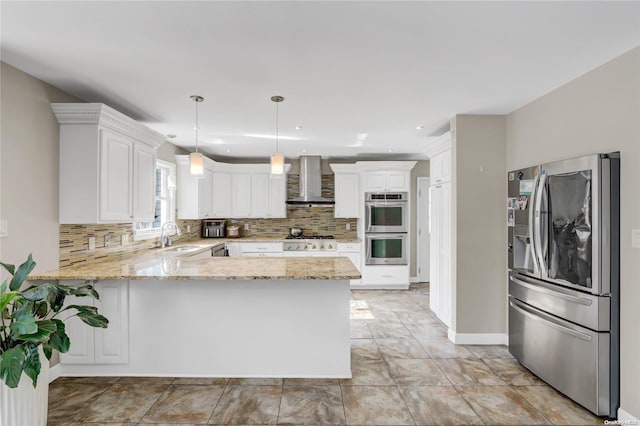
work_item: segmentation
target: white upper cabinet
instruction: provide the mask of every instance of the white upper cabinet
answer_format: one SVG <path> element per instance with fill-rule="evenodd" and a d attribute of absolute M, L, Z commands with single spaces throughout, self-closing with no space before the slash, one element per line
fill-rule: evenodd
<path fill-rule="evenodd" d="M 165 140 L 164 136 L 138 123 L 132 119 L 103 104 L 95 103 L 52 103 L 51 106 L 60 125 L 60 224 L 91 224 L 153 219 L 155 205 L 155 150 Z"/>
<path fill-rule="evenodd" d="M 243 205 L 241 210 L 232 208 L 232 217 L 261 218 L 286 218 L 286 183 L 287 175 L 290 165 L 286 163 L 284 175 L 271 175 L 269 164 L 239 164 L 237 165 L 232 165 L 233 170 L 234 180 L 236 175 L 246 175 L 250 176 L 249 187 L 246 187 L 246 177 L 243 183 L 237 185 L 237 188 L 247 195 L 239 195 L 243 198 L 243 203 L 247 201 L 245 197 L 248 195 L 249 199 L 249 214 L 240 214 L 246 211 L 246 206 Z M 236 194 L 235 188 L 233 193 Z"/>
<path fill-rule="evenodd" d="M 204 218 L 208 218 L 212 217 L 213 211 L 213 169 L 209 164 L 204 164 L 203 176 L 200 180 L 199 185 L 199 217 Z"/>
<path fill-rule="evenodd" d="M 354 165 L 348 164 L 331 164 L 330 166 L 334 172 L 335 204 L 334 213 L 334 217 L 339 218 L 358 218 L 360 215 L 360 208 L 359 175 L 356 171 Z"/>
<path fill-rule="evenodd" d="M 287 176 L 286 173 L 282 175 L 270 175 L 270 218 L 287 218 Z"/>
<path fill-rule="evenodd" d="M 450 181 L 451 177 L 451 151 L 449 150 L 436 155 L 430 159 L 430 166 L 431 182 L 435 184 Z"/>
<path fill-rule="evenodd" d="M 251 175 L 251 188 L 250 217 L 259 218 L 266 218 L 270 216 L 270 175 L 267 173 L 256 173 Z"/>
<path fill-rule="evenodd" d="M 230 171 L 218 171 L 214 170 L 212 178 L 213 194 L 213 210 L 212 217 L 217 218 L 226 218 L 231 217 L 231 210 L 232 190 L 231 186 L 232 176 Z"/>
<path fill-rule="evenodd" d="M 231 216 L 235 218 L 246 218 L 250 216 L 251 212 L 251 175 L 248 173 L 233 173 L 231 185 L 232 189 L 231 206 Z"/>
<path fill-rule="evenodd" d="M 177 186 L 176 191 L 177 213 L 177 219 L 202 219 L 207 217 L 212 213 L 213 207 L 212 201 L 213 197 L 213 161 L 205 157 L 204 160 L 204 173 L 200 176 L 193 176 L 190 171 L 189 155 L 176 155 L 176 164 Z"/>
<path fill-rule="evenodd" d="M 405 192 L 410 190 L 410 172 L 417 163 L 414 161 L 385 161 L 373 162 L 366 161 L 355 163 L 363 171 L 363 179 L 362 192 Z"/>

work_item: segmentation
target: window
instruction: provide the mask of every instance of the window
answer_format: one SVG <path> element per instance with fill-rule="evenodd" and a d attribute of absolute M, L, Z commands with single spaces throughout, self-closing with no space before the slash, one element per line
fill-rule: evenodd
<path fill-rule="evenodd" d="M 156 165 L 156 194 L 155 217 L 153 221 L 135 222 L 133 226 L 134 230 L 134 239 L 136 240 L 152 238 L 160 236 L 161 228 L 165 222 L 175 221 L 175 165 L 161 160 L 157 160 Z"/>

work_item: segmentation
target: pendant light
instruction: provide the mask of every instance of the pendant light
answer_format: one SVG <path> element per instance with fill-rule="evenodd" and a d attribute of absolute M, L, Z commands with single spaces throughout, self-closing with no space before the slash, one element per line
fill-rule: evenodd
<path fill-rule="evenodd" d="M 203 154 L 198 152 L 198 103 L 203 102 L 204 98 L 200 96 L 196 95 L 189 96 L 195 103 L 195 152 L 190 153 L 190 171 L 192 175 L 199 176 L 203 175 Z"/>
<path fill-rule="evenodd" d="M 276 102 L 276 151 L 271 154 L 270 165 L 271 163 L 271 174 L 278 175 L 282 175 L 284 172 L 284 157 L 282 153 L 278 149 L 278 104 L 284 101 L 284 97 L 275 95 L 271 97 L 271 101 Z"/>

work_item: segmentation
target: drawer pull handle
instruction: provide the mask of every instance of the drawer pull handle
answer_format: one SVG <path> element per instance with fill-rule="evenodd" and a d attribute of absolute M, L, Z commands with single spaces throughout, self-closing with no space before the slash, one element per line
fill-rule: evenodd
<path fill-rule="evenodd" d="M 385 278 L 393 278 L 393 275 L 384 275 L 383 273 L 382 277 Z"/>

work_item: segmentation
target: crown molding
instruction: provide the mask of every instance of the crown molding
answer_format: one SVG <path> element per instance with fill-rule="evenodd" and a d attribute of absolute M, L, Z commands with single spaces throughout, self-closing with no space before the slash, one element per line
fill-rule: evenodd
<path fill-rule="evenodd" d="M 437 155 L 447 151 L 451 149 L 452 141 L 452 137 L 451 132 L 447 132 L 442 135 L 428 144 L 424 151 L 425 155 L 430 159 Z"/>
<path fill-rule="evenodd" d="M 166 140 L 165 136 L 155 131 L 110 107 L 101 103 L 51 103 L 51 107 L 59 123 L 64 125 L 71 124 L 95 124 L 102 127 L 128 135 L 134 139 L 156 148 Z"/>

